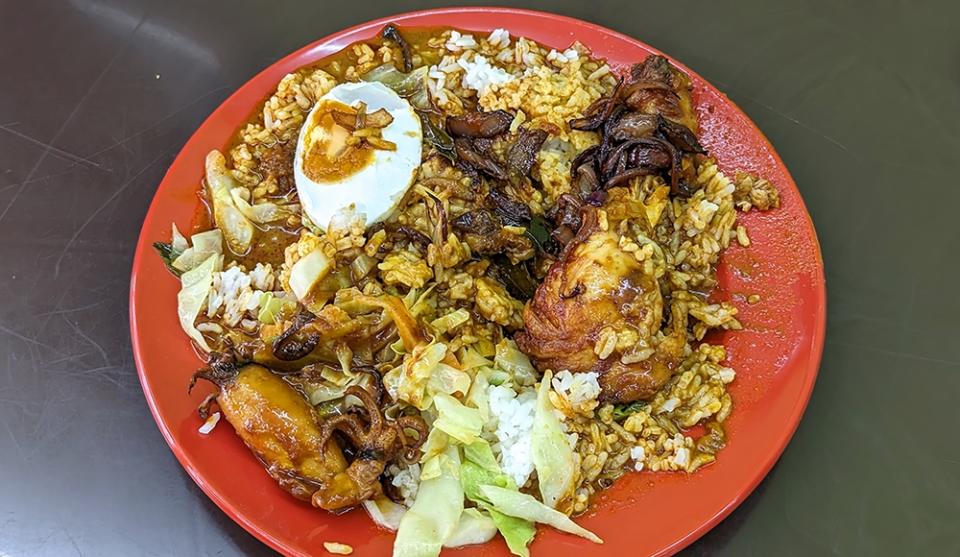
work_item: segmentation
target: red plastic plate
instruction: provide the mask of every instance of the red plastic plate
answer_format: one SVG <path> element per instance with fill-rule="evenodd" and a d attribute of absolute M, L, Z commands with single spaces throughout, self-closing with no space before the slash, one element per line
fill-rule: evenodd
<path fill-rule="evenodd" d="M 691 475 L 663 473 L 629 474 L 603 495 L 581 523 L 606 540 L 601 546 L 542 527 L 532 547 L 533 555 L 582 554 L 668 555 L 680 550 L 720 521 L 748 496 L 774 464 L 795 431 L 813 388 L 823 346 L 825 323 L 825 290 L 823 266 L 813 225 L 787 169 L 762 133 L 727 97 L 683 65 L 673 61 L 692 76 L 703 141 L 725 171 L 746 170 L 772 180 L 781 191 L 782 208 L 768 213 L 752 212 L 741 217 L 753 242 L 748 249 L 733 246 L 725 252 L 720 269 L 721 294 L 737 303 L 745 330 L 721 335 L 738 378 L 730 387 L 736 406 L 728 422 L 730 442 L 714 464 Z M 274 63 L 235 92 L 199 128 L 177 156 L 160 185 L 143 224 L 132 269 L 130 299 L 131 332 L 135 357 L 144 393 L 159 428 L 186 471 L 221 509 L 259 539 L 287 555 L 320 554 L 323 540 L 350 544 L 358 555 L 389 554 L 394 535 L 376 528 L 361 509 L 336 517 L 296 501 L 278 488 L 226 423 L 207 436 L 199 434 L 196 407 L 204 393 L 202 388 L 189 397 L 186 392 L 187 380 L 200 363 L 175 317 L 178 281 L 168 273 L 149 245 L 169 238 L 171 221 L 189 231 L 207 151 L 224 148 L 234 131 L 287 73 L 316 61 L 356 41 L 373 38 L 388 21 L 410 26 L 447 26 L 486 32 L 501 28 L 561 50 L 578 40 L 616 67 L 624 67 L 658 51 L 637 40 L 587 22 L 547 13 L 498 8 L 459 8 L 408 13 L 367 23 L 328 36 Z M 500 540 L 458 551 L 463 555 L 508 555 L 505 544 Z M 745 298 L 759 293 L 761 302 L 750 305 Z"/>

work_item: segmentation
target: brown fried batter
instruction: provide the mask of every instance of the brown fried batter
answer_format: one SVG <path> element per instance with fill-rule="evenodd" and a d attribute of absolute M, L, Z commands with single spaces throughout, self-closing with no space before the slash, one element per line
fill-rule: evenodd
<path fill-rule="evenodd" d="M 577 235 L 552 267 L 524 312 L 525 329 L 514 338 L 523 352 L 530 355 L 538 369 L 567 370 L 574 372 L 599 371 L 603 401 L 626 402 L 649 398 L 670 378 L 679 362 L 685 342 L 685 331 L 678 329 L 659 344 L 655 339 L 663 318 L 663 300 L 656 277 L 645 273 L 643 266 L 633 255 L 620 249 L 618 234 L 599 227 L 597 210 L 591 208 L 584 213 L 584 221 Z M 654 348 L 653 354 L 641 359 L 648 348 Z"/>

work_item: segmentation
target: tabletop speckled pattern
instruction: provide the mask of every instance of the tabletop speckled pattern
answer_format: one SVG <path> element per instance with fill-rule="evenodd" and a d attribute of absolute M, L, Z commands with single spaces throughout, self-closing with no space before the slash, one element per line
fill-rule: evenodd
<path fill-rule="evenodd" d="M 822 245 L 829 295 L 827 340 L 820 375 L 804 420 L 780 461 L 751 497 L 724 522 L 685 551 L 685 555 L 960 555 L 960 446 L 957 442 L 960 360 L 956 351 L 960 230 L 956 216 L 960 193 L 955 170 L 960 144 L 960 10 L 954 2 L 632 2 L 556 0 L 523 5 L 593 21 L 645 41 L 681 60 L 728 94 L 766 133 L 790 169 L 812 214 Z M 271 551 L 228 519 L 184 474 L 154 424 L 141 393 L 131 355 L 127 317 L 128 271 L 141 220 L 167 166 L 192 131 L 230 92 L 265 66 L 308 42 L 350 25 L 426 4 L 403 3 L 115 1 L 82 0 L 23 2 L 0 0 L 0 403 L 0 556 L 272 555 Z"/>

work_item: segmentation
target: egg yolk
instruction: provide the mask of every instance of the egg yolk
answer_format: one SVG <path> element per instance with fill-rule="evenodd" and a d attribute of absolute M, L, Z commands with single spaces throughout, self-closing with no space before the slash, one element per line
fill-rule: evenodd
<path fill-rule="evenodd" d="M 356 111 L 345 104 L 335 101 L 326 101 L 313 115 L 313 119 L 305 124 L 310 126 L 304 139 L 305 145 L 303 160 L 303 172 L 311 180 L 317 182 L 337 182 L 359 171 L 372 162 L 374 157 L 373 148 L 364 141 L 350 145 L 351 130 L 337 124 L 332 115 L 333 111 L 352 113 Z"/>

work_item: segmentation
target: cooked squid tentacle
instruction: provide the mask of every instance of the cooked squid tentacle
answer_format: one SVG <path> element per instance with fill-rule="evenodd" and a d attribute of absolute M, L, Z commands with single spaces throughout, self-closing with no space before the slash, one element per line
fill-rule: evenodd
<path fill-rule="evenodd" d="M 324 422 L 322 429 L 323 442 L 328 445 L 335 432 L 342 434 L 357 450 L 357 457 L 347 468 L 326 482 L 314 493 L 312 501 L 314 505 L 323 508 L 342 508 L 351 504 L 380 495 L 381 487 L 378 480 L 389 462 L 398 458 L 407 460 L 411 453 L 415 454 L 426 438 L 426 424 L 420 417 L 405 416 L 393 421 L 387 421 L 371 394 L 362 388 L 354 386 L 347 389 L 346 394 L 358 398 L 361 402 L 368 418 L 365 425 L 356 414 L 342 415 Z M 414 430 L 418 435 L 411 440 L 405 431 Z"/>

